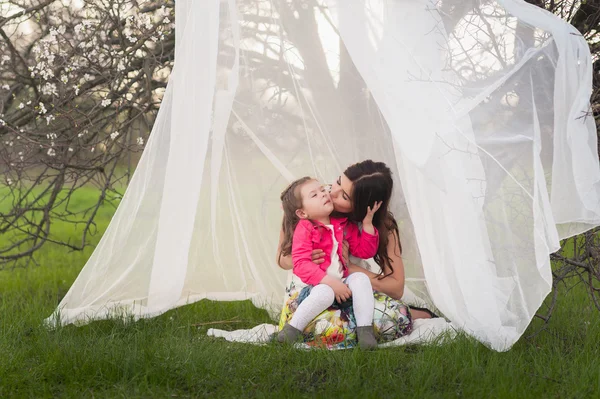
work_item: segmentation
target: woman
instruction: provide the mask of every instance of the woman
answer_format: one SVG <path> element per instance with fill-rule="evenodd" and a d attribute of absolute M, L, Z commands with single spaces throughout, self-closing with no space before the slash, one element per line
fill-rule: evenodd
<path fill-rule="evenodd" d="M 375 291 L 376 307 L 375 325 L 379 327 L 382 342 L 395 339 L 410 332 L 412 327 L 412 318 L 429 318 L 435 315 L 425 309 L 410 309 L 400 301 L 404 293 L 405 278 L 397 223 L 388 208 L 393 190 L 393 181 L 391 171 L 384 163 L 367 160 L 349 166 L 331 187 L 331 196 L 335 211 L 339 216 L 348 217 L 350 221 L 357 222 L 364 218 L 367 206 L 381 200 L 382 204 L 373 219 L 373 225 L 378 229 L 380 238 L 379 247 L 374 259 L 381 269 L 378 274 L 357 265 L 358 261 L 351 257 L 349 264 L 350 273 L 359 271 L 368 275 Z M 348 346 L 354 337 L 350 336 L 353 330 L 351 312 L 334 305 L 319 316 L 306 329 L 309 345 L 324 343 L 328 346 Z M 295 310 L 298 301 L 302 299 L 303 292 L 297 281 L 292 281 L 287 290 L 288 294 L 280 322 L 282 326 L 291 316 Z M 283 233 L 281 231 L 279 247 L 277 253 L 277 261 L 280 267 L 286 270 L 293 269 L 291 256 L 280 256 Z M 318 264 L 323 262 L 324 253 L 320 250 L 314 250 L 312 257 L 314 262 Z"/>

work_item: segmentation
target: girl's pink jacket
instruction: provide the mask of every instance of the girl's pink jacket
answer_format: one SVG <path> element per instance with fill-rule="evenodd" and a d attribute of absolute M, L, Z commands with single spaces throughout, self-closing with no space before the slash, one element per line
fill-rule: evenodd
<path fill-rule="evenodd" d="M 333 247 L 333 242 L 331 232 L 326 226 L 319 222 L 302 219 L 297 225 L 294 232 L 292 247 L 293 273 L 299 277 L 305 284 L 316 285 L 320 283 L 331 263 L 331 254 Z M 347 240 L 349 244 L 349 251 L 351 255 L 365 259 L 372 258 L 377 252 L 379 241 L 378 232 L 375 228 L 374 235 L 361 231 L 355 223 L 348 222 L 346 218 L 330 218 L 338 245 L 337 253 L 343 266 L 343 276 L 347 277 L 348 269 L 343 259 L 343 239 Z M 322 249 L 325 253 L 324 262 L 318 266 L 312 261 L 311 254 L 314 249 Z"/>

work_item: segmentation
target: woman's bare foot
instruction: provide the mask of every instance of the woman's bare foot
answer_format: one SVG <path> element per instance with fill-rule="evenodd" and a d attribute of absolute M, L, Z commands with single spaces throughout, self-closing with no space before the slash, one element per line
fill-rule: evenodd
<path fill-rule="evenodd" d="M 410 311 L 411 313 L 412 319 L 427 319 L 440 317 L 436 315 L 436 314 L 429 310 L 425 308 L 414 307 L 410 307 Z"/>

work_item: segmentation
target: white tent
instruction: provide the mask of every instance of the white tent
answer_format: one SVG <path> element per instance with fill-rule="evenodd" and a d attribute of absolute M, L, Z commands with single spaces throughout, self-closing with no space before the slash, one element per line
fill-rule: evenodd
<path fill-rule="evenodd" d="M 49 322 L 77 323 L 124 313 L 147 318 L 200 299 L 235 300 L 251 298 L 256 305 L 280 310 L 287 274 L 274 264 L 281 217 L 278 195 L 290 180 L 308 173 L 330 183 L 351 163 L 369 158 L 386 162 L 393 170 L 397 184 L 392 209 L 399 222 L 408 288 L 424 301 L 434 304 L 454 324 L 495 350 L 506 350 L 520 337 L 551 288 L 550 253 L 559 248 L 559 240 L 600 225 L 600 174 L 595 123 L 588 106 L 592 85 L 592 62 L 586 42 L 572 26 L 543 10 L 519 0 L 226 0 L 176 1 L 176 62 L 150 139 L 124 197 L 103 238 Z"/>

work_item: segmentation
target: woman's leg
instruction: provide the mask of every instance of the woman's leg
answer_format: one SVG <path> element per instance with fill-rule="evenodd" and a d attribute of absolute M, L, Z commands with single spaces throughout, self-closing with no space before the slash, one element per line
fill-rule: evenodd
<path fill-rule="evenodd" d="M 352 301 L 357 327 L 370 326 L 373 324 L 373 318 L 375 302 L 371 282 L 368 276 L 363 273 L 357 272 L 350 275 L 346 280 L 346 282 L 352 293 Z"/>
<path fill-rule="evenodd" d="M 435 313 L 428 309 L 423 307 L 410 306 L 410 311 L 412 319 L 424 319 L 435 318 L 439 318 L 439 316 L 435 314 Z"/>
<path fill-rule="evenodd" d="M 410 313 L 413 320 L 416 319 L 427 319 L 432 318 L 432 315 L 426 311 L 413 309 L 410 309 Z"/>

